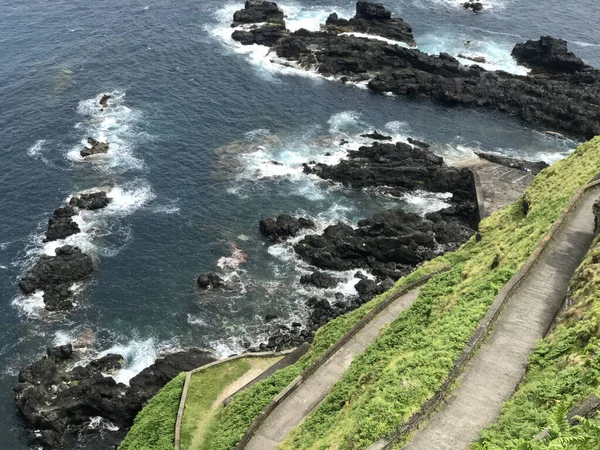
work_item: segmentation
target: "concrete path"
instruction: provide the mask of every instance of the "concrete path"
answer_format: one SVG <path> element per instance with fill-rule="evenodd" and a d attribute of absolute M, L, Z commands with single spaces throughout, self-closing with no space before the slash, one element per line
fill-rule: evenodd
<path fill-rule="evenodd" d="M 512 203 L 522 196 L 526 189 L 533 180 L 534 176 L 530 173 L 520 170 L 496 164 L 480 158 L 474 158 L 457 162 L 451 165 L 458 167 L 469 167 L 478 174 L 481 184 L 485 214 L 486 217 Z"/>
<path fill-rule="evenodd" d="M 403 448 L 411 450 L 464 450 L 475 440 L 483 429 L 495 421 L 504 402 L 510 398 L 525 373 L 527 360 L 537 341 L 544 336 L 561 306 L 566 294 L 569 281 L 588 250 L 593 238 L 594 221 L 592 211 L 594 200 L 600 196 L 600 192 L 596 189 L 587 192 L 567 219 L 562 228 L 542 254 L 530 274 L 509 299 L 490 336 L 470 362 L 459 379 L 459 385 L 444 404 L 414 436 L 411 442 Z"/>
<path fill-rule="evenodd" d="M 363 352 L 376 338 L 383 327 L 391 322 L 404 310 L 412 304 L 417 297 L 419 289 L 417 288 L 401 296 L 375 317 L 347 343 L 340 348 L 335 354 L 308 378 L 288 397 L 280 403 L 259 428 L 245 448 L 249 450 L 275 450 L 286 436 L 306 418 L 327 395 L 333 386 L 343 375 L 349 367 L 355 356 Z"/>

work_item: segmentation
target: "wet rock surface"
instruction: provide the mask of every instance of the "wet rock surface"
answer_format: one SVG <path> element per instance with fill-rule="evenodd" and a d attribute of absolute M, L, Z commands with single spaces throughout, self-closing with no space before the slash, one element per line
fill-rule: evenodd
<path fill-rule="evenodd" d="M 209 272 L 211 273 L 203 274 L 199 275 L 197 279 L 197 284 L 200 290 L 206 290 L 212 288 L 217 288 L 225 286 L 225 282 L 220 276 L 213 272 Z"/>
<path fill-rule="evenodd" d="M 247 0 L 244 9 L 236 11 L 234 14 L 234 25 L 278 21 L 282 21 L 284 17 L 283 11 L 273 2 L 257 0 Z"/>
<path fill-rule="evenodd" d="M 314 271 L 312 274 L 306 275 L 301 276 L 300 280 L 300 284 L 311 285 L 317 288 L 324 289 L 329 289 L 333 288 L 339 284 L 341 280 L 338 279 L 324 272 Z"/>
<path fill-rule="evenodd" d="M 75 209 L 70 206 L 58 208 L 53 212 L 53 216 L 49 219 L 48 226 L 45 236 L 44 242 L 48 242 L 56 240 L 64 239 L 71 235 L 79 233 L 81 231 L 78 225 L 72 218 L 76 213 Z"/>
<path fill-rule="evenodd" d="M 99 191 L 97 192 L 83 193 L 75 195 L 72 197 L 69 203 L 70 206 L 75 207 L 86 210 L 95 210 L 107 207 L 111 200 L 108 196 L 106 191 Z"/>
<path fill-rule="evenodd" d="M 94 264 L 91 257 L 83 252 L 77 247 L 67 245 L 56 249 L 56 256 L 42 255 L 36 263 L 19 282 L 19 286 L 25 294 L 32 294 L 39 290 L 44 291 L 44 301 L 47 310 L 52 311 L 70 309 L 73 305 L 71 287 L 74 283 L 85 281 L 94 273 Z"/>
<path fill-rule="evenodd" d="M 147 401 L 163 386 L 178 374 L 209 363 L 216 359 L 207 351 L 194 349 L 165 356 L 130 380 L 130 386 L 115 381 L 111 375 L 126 365 L 121 355 L 109 354 L 86 363 L 81 360 L 81 355 L 74 351 L 71 343 L 59 347 L 49 348 L 45 357 L 24 368 L 18 375 L 18 381 L 14 388 L 17 407 L 28 429 L 31 444 L 42 448 L 97 449 L 115 449 L 131 426 L 136 415 Z M 91 426 L 92 421 L 101 422 L 97 427 Z"/>
<path fill-rule="evenodd" d="M 390 18 L 377 7 L 369 7 L 368 12 L 349 20 L 339 19 L 335 13 L 328 18 L 324 31 L 313 32 L 302 29 L 294 32 L 277 30 L 281 37 L 270 45 L 277 56 L 294 61 L 307 70 L 313 70 L 325 76 L 339 77 L 343 82 L 368 80 L 368 88 L 375 92 L 387 93 L 414 98 L 429 98 L 449 106 L 466 105 L 492 109 L 516 116 L 528 122 L 565 132 L 575 137 L 588 139 L 600 133 L 600 105 L 596 100 L 600 95 L 600 72 L 588 66 L 579 58 L 567 51 L 565 41 L 548 37 L 515 46 L 513 53 L 518 62 L 534 69 L 529 76 L 519 76 L 500 71 L 490 72 L 476 65 L 464 66 L 455 58 L 445 53 L 430 56 L 418 50 L 377 40 L 340 34 L 348 31 L 365 32 L 364 28 L 350 23 L 364 21 L 369 22 L 368 33 L 381 35 L 391 39 L 403 40 L 381 30 L 380 25 L 397 19 Z M 468 8 L 477 11 L 482 3 L 468 2 Z M 275 39 L 272 35 L 262 39 L 271 42 Z M 247 38 L 247 43 L 254 43 L 255 39 Z M 404 29 L 398 25 L 393 30 Z"/>
<path fill-rule="evenodd" d="M 495 153 L 481 152 L 474 152 L 477 156 L 490 162 L 508 167 L 514 168 L 528 172 L 530 172 L 534 175 L 536 175 L 544 169 L 550 166 L 543 161 L 530 161 L 519 158 L 509 157 Z"/>
<path fill-rule="evenodd" d="M 103 108 L 107 108 L 109 106 L 108 103 L 108 99 L 109 101 L 112 97 L 112 96 L 107 94 L 103 94 L 99 101 L 99 103 Z"/>
<path fill-rule="evenodd" d="M 109 143 L 105 142 L 101 142 L 93 138 L 89 137 L 87 141 L 89 145 L 83 148 L 80 153 L 81 157 L 85 157 L 94 155 L 99 154 L 107 154 L 109 147 Z"/>
<path fill-rule="evenodd" d="M 259 228 L 260 233 L 266 237 L 272 242 L 279 242 L 284 241 L 291 237 L 295 237 L 302 229 L 314 228 L 315 224 L 312 220 L 301 217 L 297 219 L 291 216 L 282 214 L 275 218 L 266 218 L 260 221 Z"/>
<path fill-rule="evenodd" d="M 474 12 L 481 12 L 483 9 L 483 4 L 480 2 L 466 2 L 462 5 L 465 9 L 469 9 L 473 11 Z"/>

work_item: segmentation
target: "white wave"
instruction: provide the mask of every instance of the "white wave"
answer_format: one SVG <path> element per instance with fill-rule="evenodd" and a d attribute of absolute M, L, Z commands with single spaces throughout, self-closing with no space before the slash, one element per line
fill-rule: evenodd
<path fill-rule="evenodd" d="M 341 135 L 347 137 L 351 134 L 355 134 L 360 128 L 364 128 L 364 124 L 361 120 L 361 114 L 355 111 L 350 110 L 337 113 L 332 115 L 328 121 L 330 133 L 335 136 Z"/>
<path fill-rule="evenodd" d="M 471 12 L 463 7 L 465 0 L 412 0 L 415 6 L 428 9 L 431 8 L 431 5 L 442 6 L 450 8 L 456 8 L 465 9 L 465 13 L 466 12 Z M 512 0 L 478 0 L 483 4 L 484 8 L 483 13 L 490 10 L 503 10 L 508 4 L 512 3 Z"/>
<path fill-rule="evenodd" d="M 96 167 L 102 170 L 113 170 L 117 168 L 123 170 L 139 170 L 143 168 L 143 160 L 133 154 L 133 142 L 144 136 L 135 130 L 135 125 L 141 120 L 141 113 L 124 104 L 125 92 L 114 91 L 106 94 L 111 95 L 108 108 L 104 108 L 98 103 L 104 92 L 93 98 L 84 100 L 80 102 L 77 109 L 79 113 L 87 119 L 84 123 L 77 124 L 76 128 L 84 128 L 86 133 L 79 144 L 69 150 L 66 154 L 67 159 L 79 163 L 94 163 Z M 92 137 L 102 142 L 109 142 L 109 148 L 106 154 L 93 155 L 85 158 L 81 157 L 80 152 L 87 144 L 87 137 Z"/>
<path fill-rule="evenodd" d="M 508 42 L 504 43 L 487 38 L 481 39 L 481 36 L 474 37 L 465 33 L 438 33 L 436 34 L 429 34 L 418 38 L 419 49 L 424 52 L 430 54 L 437 54 L 444 52 L 448 53 L 455 57 L 464 65 L 478 65 L 489 71 L 500 70 L 517 75 L 527 75 L 531 70 L 517 64 L 517 63 L 511 55 L 513 44 Z M 460 54 L 471 57 L 484 57 L 487 63 L 477 63 L 471 60 L 459 57 Z"/>
<path fill-rule="evenodd" d="M 169 343 L 157 343 L 153 337 L 145 340 L 141 340 L 133 339 L 126 344 L 116 344 L 112 347 L 101 352 L 97 357 L 102 357 L 111 354 L 119 354 L 124 358 L 125 362 L 124 367 L 113 374 L 107 374 L 114 378 L 118 383 L 128 384 L 131 379 L 143 370 L 153 364 L 162 351 L 166 349 L 173 351 Z"/>
<path fill-rule="evenodd" d="M 435 193 L 424 191 L 412 191 L 414 192 L 407 193 L 403 195 L 403 200 L 405 201 L 421 214 L 423 215 L 443 209 L 451 205 L 446 201 L 452 197 L 452 193 Z"/>
<path fill-rule="evenodd" d="M 580 41 L 570 41 L 569 44 L 578 45 L 576 46 L 585 47 L 600 47 L 600 44 L 584 42 Z"/>
<path fill-rule="evenodd" d="M 354 15 L 354 8 L 349 8 L 329 7 L 301 5 L 293 3 L 280 5 L 285 14 L 286 27 L 291 31 L 296 31 L 302 28 L 311 31 L 319 31 L 331 13 L 336 12 L 339 17 L 350 17 Z"/>
<path fill-rule="evenodd" d="M 38 317 L 41 312 L 45 310 L 45 305 L 43 299 L 44 291 L 37 291 L 33 294 L 29 295 L 19 295 L 12 301 L 12 305 L 17 308 L 20 314 L 22 314 L 28 317 Z"/>
<path fill-rule="evenodd" d="M 377 35 L 365 33 L 351 32 L 346 32 L 344 33 L 340 33 L 340 35 L 345 36 L 352 36 L 356 37 L 382 41 L 392 45 L 396 45 L 407 48 L 413 48 L 405 42 L 395 40 L 387 38 Z"/>
<path fill-rule="evenodd" d="M 264 137 L 269 135 L 270 134 L 270 130 L 261 128 L 259 129 L 251 130 L 245 134 L 246 138 L 250 141 L 254 141 L 256 139 L 264 138 Z"/>
<path fill-rule="evenodd" d="M 28 155 L 34 157 L 38 156 L 43 150 L 43 145 L 45 144 L 46 140 L 38 140 L 27 152 Z"/>
<path fill-rule="evenodd" d="M 88 429 L 98 429 L 102 428 L 112 432 L 120 430 L 118 429 L 120 428 L 108 420 L 100 416 L 89 417 L 91 418 L 87 426 Z"/>

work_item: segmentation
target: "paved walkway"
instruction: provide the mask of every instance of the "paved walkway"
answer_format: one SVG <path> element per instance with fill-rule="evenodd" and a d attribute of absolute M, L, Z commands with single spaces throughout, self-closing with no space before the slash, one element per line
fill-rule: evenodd
<path fill-rule="evenodd" d="M 520 170 L 496 164 L 480 158 L 473 158 L 451 164 L 457 167 L 469 167 L 478 174 L 481 184 L 485 214 L 486 217 L 512 203 L 522 196 L 526 189 L 533 180 L 534 176 L 530 173 Z"/>
<path fill-rule="evenodd" d="M 404 310 L 412 304 L 418 295 L 419 289 L 417 288 L 401 296 L 375 317 L 347 343 L 343 346 L 324 364 L 308 378 L 288 397 L 281 403 L 276 408 L 259 428 L 245 448 L 249 450 L 274 450 L 301 421 L 307 417 L 326 396 L 334 385 L 343 375 L 349 367 L 355 356 L 363 352 L 376 338 L 383 327 L 391 322 Z"/>
<path fill-rule="evenodd" d="M 593 201 L 600 196 L 600 192 L 596 189 L 585 193 L 579 204 L 567 219 L 562 228 L 543 253 L 529 275 L 509 299 L 490 336 L 467 366 L 465 371 L 459 379 L 459 386 L 455 389 L 439 411 L 431 417 L 404 448 L 411 450 L 463 450 L 476 439 L 482 430 L 496 420 L 502 406 L 512 395 L 525 372 L 528 357 L 534 348 L 537 340 L 543 337 L 561 306 L 566 294 L 569 280 L 589 248 L 593 238 L 594 219 L 592 213 Z"/>

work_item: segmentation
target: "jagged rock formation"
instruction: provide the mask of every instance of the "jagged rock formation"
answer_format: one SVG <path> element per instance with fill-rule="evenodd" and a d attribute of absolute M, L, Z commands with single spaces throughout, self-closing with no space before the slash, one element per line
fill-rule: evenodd
<path fill-rule="evenodd" d="M 29 430 L 31 444 L 45 448 L 90 448 L 89 443 L 94 443 L 94 448 L 114 449 L 125 435 L 136 415 L 147 401 L 164 385 L 182 371 L 187 371 L 214 361 L 214 356 L 206 351 L 194 349 L 165 356 L 130 380 L 129 386 L 118 382 L 111 375 L 124 366 L 124 361 L 121 355 L 110 354 L 83 365 L 72 366 L 81 358 L 73 349 L 72 344 L 47 349 L 46 356 L 21 370 L 14 388 L 17 407 L 21 413 Z M 109 427 L 89 427 L 92 418 L 101 418 Z M 103 441 L 99 447 L 98 440 Z"/>
<path fill-rule="evenodd" d="M 314 228 L 315 225 L 313 221 L 302 217 L 297 219 L 290 216 L 282 214 L 275 219 L 271 218 L 266 218 L 260 221 L 259 228 L 260 232 L 272 242 L 280 242 L 286 240 L 291 237 L 295 237 L 301 229 Z"/>
<path fill-rule="evenodd" d="M 45 236 L 44 242 L 46 242 L 63 239 L 74 234 L 81 232 L 81 231 L 77 223 L 72 220 L 72 217 L 76 215 L 77 213 L 74 208 L 70 206 L 58 208 L 53 212 L 53 216 L 49 219 L 48 226 Z"/>
<path fill-rule="evenodd" d="M 372 91 L 416 98 L 429 98 L 447 105 L 468 105 L 498 110 L 550 129 L 559 130 L 577 137 L 590 138 L 600 133 L 600 72 L 587 66 L 583 61 L 567 51 L 565 41 L 547 37 L 515 46 L 513 54 L 520 63 L 536 69 L 528 76 L 519 76 L 500 71 L 490 72 L 476 65 L 466 67 L 449 54 L 429 55 L 415 49 L 402 47 L 378 40 L 339 34 L 347 29 L 339 25 L 341 20 L 332 15 L 324 31 L 312 32 L 303 29 L 293 32 L 269 24 L 263 31 L 260 25 L 249 31 L 250 35 L 237 33 L 234 38 L 244 37 L 243 43 L 265 42 L 279 57 L 294 61 L 307 70 L 314 70 L 325 76 L 335 76 L 344 81 L 369 81 L 368 86 Z M 361 15 L 359 3 L 355 20 L 369 22 L 369 33 L 390 36 L 381 29 L 381 23 L 390 23 L 379 7 L 374 7 L 376 19 L 371 15 Z M 393 28 L 400 33 L 403 28 L 397 23 Z"/>
<path fill-rule="evenodd" d="M 44 301 L 47 310 L 53 311 L 69 309 L 73 306 L 71 286 L 75 283 L 88 279 L 94 273 L 94 265 L 91 257 L 83 252 L 77 247 L 67 245 L 56 249 L 56 256 L 42 255 L 36 263 L 19 282 L 19 286 L 25 294 L 31 294 L 39 290 L 44 291 Z"/>
<path fill-rule="evenodd" d="M 91 137 L 89 137 L 87 141 L 89 145 L 83 148 L 80 152 L 81 157 L 86 157 L 98 154 L 106 154 L 108 151 L 109 143 L 105 142 L 101 142 Z"/>
<path fill-rule="evenodd" d="M 483 152 L 478 151 L 474 153 L 479 157 L 493 163 L 525 171 L 530 172 L 534 175 L 536 175 L 544 169 L 550 166 L 543 161 L 530 161 L 518 158 L 509 157 L 493 153 Z"/>

